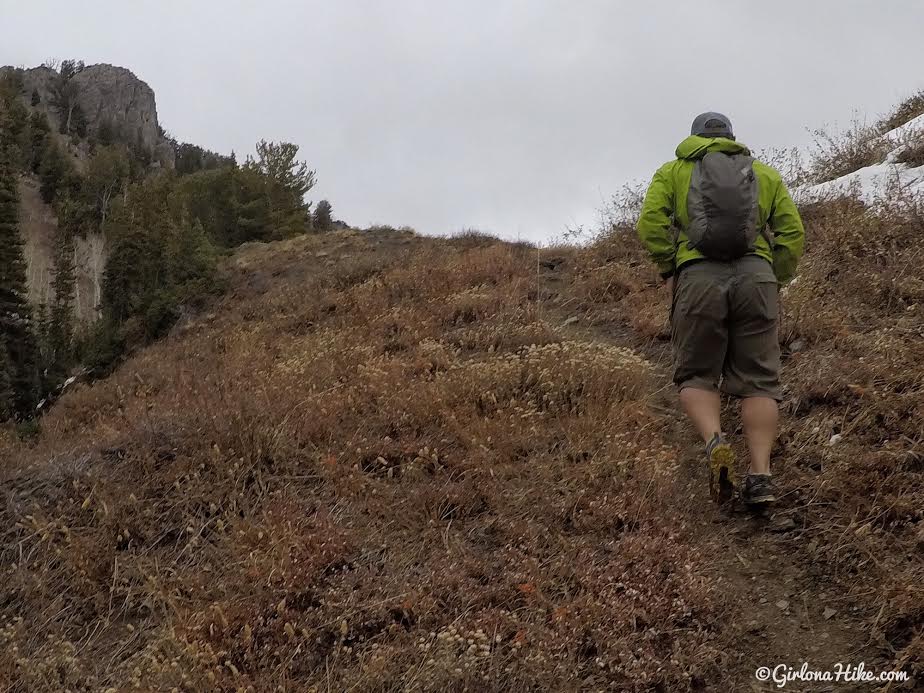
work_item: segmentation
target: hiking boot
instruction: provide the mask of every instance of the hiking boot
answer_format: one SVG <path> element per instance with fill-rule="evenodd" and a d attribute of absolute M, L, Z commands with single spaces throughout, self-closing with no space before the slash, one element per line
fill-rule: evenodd
<path fill-rule="evenodd" d="M 710 494 L 714 502 L 722 505 L 733 499 L 735 487 L 735 452 L 720 433 L 716 433 L 706 447 L 706 452 L 710 470 Z"/>
<path fill-rule="evenodd" d="M 743 487 L 741 491 L 741 498 L 742 502 L 748 505 L 761 505 L 771 503 L 777 501 L 777 489 L 773 482 L 770 474 L 748 474 L 745 479 Z"/>

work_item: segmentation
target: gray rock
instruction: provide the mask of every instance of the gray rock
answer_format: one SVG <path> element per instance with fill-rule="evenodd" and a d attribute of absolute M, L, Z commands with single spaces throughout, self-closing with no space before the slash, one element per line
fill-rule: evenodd
<path fill-rule="evenodd" d="M 57 76 L 56 72 L 45 66 L 27 69 L 20 71 L 13 67 L 7 66 L 0 68 L 0 77 L 12 72 L 20 72 L 22 81 L 24 103 L 29 106 L 46 114 L 53 129 L 57 130 L 60 123 L 57 110 L 53 105 L 54 97 L 54 87 Z M 33 106 L 31 100 L 33 92 L 37 94 L 39 99 L 38 103 Z"/>
<path fill-rule="evenodd" d="M 127 69 L 107 64 L 89 65 L 72 77 L 69 83 L 75 88 L 76 100 L 86 119 L 88 133 L 96 133 L 102 125 L 110 125 L 117 140 L 130 145 L 139 145 L 150 152 L 153 166 L 168 169 L 174 168 L 175 154 L 173 147 L 160 133 L 154 92 L 150 86 Z M 0 76 L 18 72 L 22 80 L 22 99 L 27 106 L 46 114 L 53 131 L 60 131 L 62 116 L 55 104 L 59 78 L 57 71 L 43 66 L 24 70 L 7 66 L 0 68 Z M 32 104 L 32 94 L 38 95 L 38 103 Z"/>
<path fill-rule="evenodd" d="M 91 129 L 96 129 L 107 122 L 123 137 L 135 141 L 153 153 L 162 141 L 159 130 L 154 91 L 146 84 L 127 69 L 106 64 L 99 64 L 86 67 L 71 79 L 77 89 L 77 99 Z"/>
<path fill-rule="evenodd" d="M 563 328 L 579 322 L 580 318 L 577 316 L 571 316 L 565 320 L 562 324 Z"/>
<path fill-rule="evenodd" d="M 775 520 L 771 527 L 772 532 L 786 532 L 794 530 L 797 526 L 795 521 L 790 517 L 785 517 Z"/>

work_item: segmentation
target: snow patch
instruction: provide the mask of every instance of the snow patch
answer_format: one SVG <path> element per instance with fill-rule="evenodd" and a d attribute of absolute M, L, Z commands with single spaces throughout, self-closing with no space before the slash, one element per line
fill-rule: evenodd
<path fill-rule="evenodd" d="M 867 205 L 873 205 L 901 195 L 907 198 L 924 197 L 924 167 L 910 167 L 906 164 L 897 162 L 897 158 L 910 142 L 924 138 L 924 113 L 902 125 L 881 135 L 880 138 L 890 143 L 892 147 L 886 155 L 883 162 L 865 167 L 835 179 L 814 185 L 802 186 L 793 190 L 793 197 L 799 203 L 808 203 L 843 196 L 855 197 Z"/>

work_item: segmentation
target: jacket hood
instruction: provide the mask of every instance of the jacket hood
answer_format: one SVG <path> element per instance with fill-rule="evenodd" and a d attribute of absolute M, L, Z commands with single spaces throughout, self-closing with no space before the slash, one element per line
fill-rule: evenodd
<path fill-rule="evenodd" d="M 686 138 L 678 145 L 675 153 L 678 158 L 692 160 L 701 159 L 707 152 L 719 151 L 731 154 L 743 153 L 750 154 L 748 147 L 741 143 L 725 138 L 710 138 L 693 135 Z"/>

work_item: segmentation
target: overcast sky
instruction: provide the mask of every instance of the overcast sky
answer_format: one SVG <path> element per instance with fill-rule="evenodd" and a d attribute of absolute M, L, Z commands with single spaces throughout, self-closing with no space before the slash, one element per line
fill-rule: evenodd
<path fill-rule="evenodd" d="M 695 0 L 451 0 L 217 1 L 0 0 L 0 64 L 32 66 L 52 57 L 111 63 L 130 68 L 155 89 L 161 124 L 176 137 L 221 152 L 249 153 L 258 139 L 295 141 L 319 178 L 311 199 L 330 198 L 336 215 L 360 227 L 375 222 L 412 226 L 429 235 L 476 227 L 508 238 L 550 239 L 569 225 L 592 224 L 602 201 L 625 181 L 649 177 L 655 166 L 670 158 L 698 111 L 719 110 L 732 117 L 738 139 L 755 148 L 808 144 L 808 127 L 848 123 L 856 109 L 872 120 L 909 93 L 924 87 L 924 3 L 917 0 Z"/>

